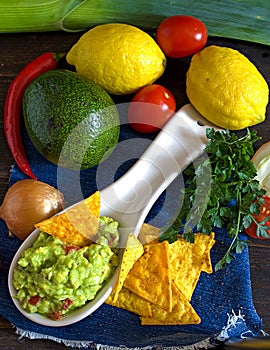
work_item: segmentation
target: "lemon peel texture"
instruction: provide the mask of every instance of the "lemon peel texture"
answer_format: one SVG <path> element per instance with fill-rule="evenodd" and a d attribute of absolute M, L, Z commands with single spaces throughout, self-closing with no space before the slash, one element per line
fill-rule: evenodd
<path fill-rule="evenodd" d="M 218 126 L 232 130 L 239 130 L 263 122 L 266 116 L 266 110 L 269 100 L 269 90 L 267 82 L 252 62 L 245 56 L 238 51 L 227 47 L 222 47 L 213 45 L 205 48 L 193 56 L 187 73 L 186 82 L 186 89 L 187 95 L 192 105 L 208 120 Z"/>
<path fill-rule="evenodd" d="M 156 42 L 149 34 L 134 26 L 126 24 L 116 23 L 100 24 L 82 35 L 75 45 L 69 51 L 66 58 L 68 63 L 75 66 L 77 73 L 86 77 L 100 85 L 111 94 L 120 95 L 133 93 L 146 85 L 151 84 L 159 78 L 164 72 L 166 65 L 166 60 L 165 56 Z"/>

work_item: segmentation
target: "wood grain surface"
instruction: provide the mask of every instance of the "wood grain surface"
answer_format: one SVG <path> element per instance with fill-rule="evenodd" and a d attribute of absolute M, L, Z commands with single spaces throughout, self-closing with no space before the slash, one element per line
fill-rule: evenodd
<path fill-rule="evenodd" d="M 0 34 L 0 155 L 0 196 L 1 202 L 8 187 L 9 172 L 12 165 L 13 161 L 3 135 L 3 116 L 4 102 L 8 87 L 12 80 L 26 64 L 40 54 L 46 51 L 51 51 L 66 52 L 77 40 L 82 35 L 80 33 L 48 32 L 48 33 L 4 34 Z M 251 276 L 254 303 L 257 311 L 263 321 L 263 329 L 270 334 L 270 274 L 269 270 L 270 266 L 270 241 L 253 240 L 250 245 L 249 252 L 250 256 Z M 224 46 L 228 46 L 237 49 L 248 57 L 259 69 L 269 83 L 270 79 L 270 47 L 250 43 L 224 39 L 220 38 L 210 38 L 208 43 Z M 0 349 L 4 350 L 17 349 L 65 349 L 66 347 L 62 344 L 54 343 L 50 341 L 40 340 L 19 339 L 14 329 L 4 318 L 0 317 Z M 188 64 L 188 58 L 184 60 L 169 60 L 167 69 L 165 74 L 161 80 L 176 95 L 178 107 L 181 107 L 187 100 L 185 93 L 185 75 Z M 270 117 L 269 113 L 270 109 L 268 105 L 267 118 L 265 122 L 255 127 L 262 139 L 256 143 L 256 149 L 263 143 L 270 140 Z"/>

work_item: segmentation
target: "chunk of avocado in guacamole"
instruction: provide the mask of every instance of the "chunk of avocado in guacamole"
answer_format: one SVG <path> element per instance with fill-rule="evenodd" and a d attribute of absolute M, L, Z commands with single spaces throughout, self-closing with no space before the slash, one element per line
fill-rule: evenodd
<path fill-rule="evenodd" d="M 54 320 L 59 320 L 68 312 L 84 305 L 89 301 L 95 298 L 96 294 L 102 287 L 104 283 L 113 273 L 119 262 L 118 251 L 116 247 L 118 240 L 118 223 L 111 218 L 101 217 L 100 221 L 99 236 L 97 242 L 85 247 L 65 246 L 59 238 L 51 236 L 44 232 L 40 232 L 38 237 L 31 247 L 25 250 L 18 261 L 18 265 L 14 271 L 13 284 L 17 292 L 15 297 L 19 299 L 21 305 L 26 312 L 33 313 L 38 313 L 48 317 Z"/>

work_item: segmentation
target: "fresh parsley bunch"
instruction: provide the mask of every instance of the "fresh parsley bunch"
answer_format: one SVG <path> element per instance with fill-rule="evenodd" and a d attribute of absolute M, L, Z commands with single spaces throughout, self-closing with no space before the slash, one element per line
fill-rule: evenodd
<path fill-rule="evenodd" d="M 178 239 L 178 234 L 181 230 L 186 241 L 194 242 L 194 232 L 199 231 L 208 235 L 215 227 L 219 228 L 226 227 L 227 233 L 231 239 L 231 243 L 225 255 L 215 266 L 215 271 L 223 268 L 234 259 L 234 253 L 241 253 L 249 242 L 240 238 L 239 233 L 249 226 L 254 219 L 253 214 L 259 214 L 260 208 L 260 204 L 263 200 L 264 190 L 259 188 L 259 183 L 255 178 L 257 173 L 255 168 L 251 159 L 254 153 L 253 145 L 255 141 L 259 140 L 256 130 L 250 131 L 249 128 L 244 136 L 240 136 L 227 130 L 223 131 L 216 131 L 213 129 L 207 129 L 206 134 L 208 139 L 210 140 L 206 147 L 204 155 L 198 159 L 183 172 L 187 179 L 185 188 L 181 190 L 183 197 L 183 204 L 179 214 L 168 230 L 160 236 L 160 241 L 167 239 L 171 243 Z M 258 229 L 263 231 L 269 229 L 261 223 L 257 223 Z"/>

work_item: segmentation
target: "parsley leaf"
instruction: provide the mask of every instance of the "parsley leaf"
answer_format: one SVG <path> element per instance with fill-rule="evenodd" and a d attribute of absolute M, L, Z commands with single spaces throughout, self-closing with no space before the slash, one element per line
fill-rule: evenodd
<path fill-rule="evenodd" d="M 183 172 L 187 179 L 185 188 L 180 190 L 184 197 L 182 207 L 177 217 L 170 227 L 159 237 L 160 241 L 167 239 L 170 243 L 178 239 L 178 234 L 181 230 L 184 238 L 190 242 L 194 242 L 194 232 L 199 231 L 206 234 L 210 234 L 214 227 L 220 228 L 226 227 L 228 235 L 231 239 L 231 243 L 223 258 L 215 265 L 215 271 L 223 268 L 235 258 L 235 254 L 239 254 L 247 247 L 248 241 L 240 238 L 239 233 L 249 226 L 254 219 L 253 214 L 258 214 L 260 209 L 261 197 L 265 194 L 264 190 L 259 188 L 259 183 L 255 178 L 257 172 L 251 160 L 254 153 L 253 143 L 261 138 L 257 136 L 257 131 L 246 129 L 246 135 L 240 136 L 228 130 L 218 131 L 210 127 L 206 132 L 206 136 L 210 140 L 205 149 L 205 153 Z M 257 236 L 265 236 L 269 227 L 265 226 L 265 222 L 257 223 Z"/>

